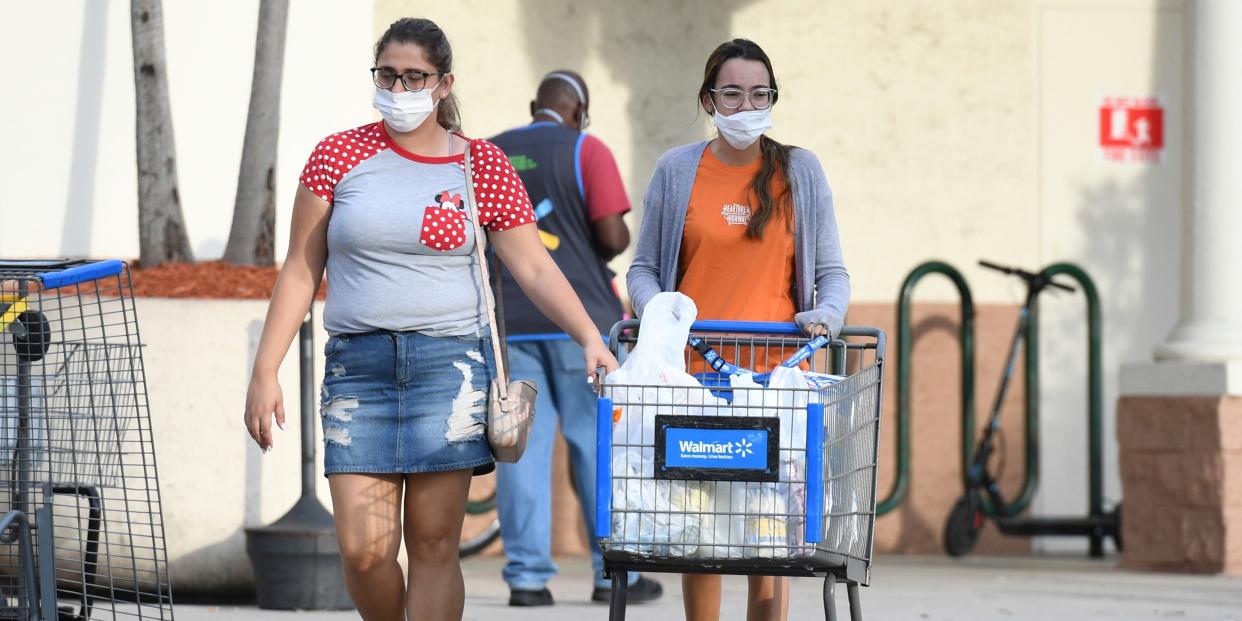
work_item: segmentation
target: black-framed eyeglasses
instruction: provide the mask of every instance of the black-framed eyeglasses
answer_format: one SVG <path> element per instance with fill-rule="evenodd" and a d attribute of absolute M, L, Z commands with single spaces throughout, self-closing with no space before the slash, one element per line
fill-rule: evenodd
<path fill-rule="evenodd" d="M 427 73 L 416 70 L 409 70 L 399 75 L 395 69 L 388 67 L 372 67 L 371 71 L 374 83 L 380 88 L 388 90 L 394 87 L 399 77 L 404 88 L 408 91 L 419 91 L 425 88 L 427 79 L 433 77 L 441 78 L 447 74 L 443 72 Z"/>
<path fill-rule="evenodd" d="M 777 97 L 777 89 L 762 87 L 756 88 L 748 92 L 738 88 L 729 87 L 718 89 L 709 89 L 716 97 L 721 106 L 731 110 L 739 109 L 748 98 L 753 108 L 761 110 L 769 108 Z"/>

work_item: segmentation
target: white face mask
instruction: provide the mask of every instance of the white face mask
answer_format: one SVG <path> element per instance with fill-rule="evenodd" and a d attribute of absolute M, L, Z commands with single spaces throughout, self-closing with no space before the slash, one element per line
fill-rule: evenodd
<path fill-rule="evenodd" d="M 383 118 L 394 131 L 401 132 L 412 131 L 421 125 L 428 116 L 435 110 L 436 104 L 432 97 L 432 89 L 424 89 L 419 91 L 395 93 L 377 86 L 373 101 L 373 105 L 381 114 Z"/>
<path fill-rule="evenodd" d="M 728 116 L 722 115 L 717 108 L 713 117 L 714 123 L 720 134 L 734 149 L 743 150 L 752 145 L 763 134 L 772 127 L 770 115 L 771 109 L 741 111 Z"/>

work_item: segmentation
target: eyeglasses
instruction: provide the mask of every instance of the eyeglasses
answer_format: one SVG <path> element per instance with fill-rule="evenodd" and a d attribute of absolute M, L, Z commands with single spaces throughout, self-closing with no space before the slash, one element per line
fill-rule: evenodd
<path fill-rule="evenodd" d="M 777 97 L 777 89 L 759 87 L 748 92 L 738 88 L 708 89 L 711 93 L 715 94 L 720 105 L 728 109 L 733 110 L 740 108 L 748 98 L 753 108 L 761 110 L 769 108 Z"/>
<path fill-rule="evenodd" d="M 409 70 L 399 75 L 392 67 L 372 67 L 371 71 L 374 83 L 380 88 L 387 90 L 392 89 L 399 78 L 404 88 L 408 91 L 419 91 L 425 88 L 427 78 L 434 76 L 441 79 L 445 74 L 444 72 L 426 73 L 416 70 Z"/>

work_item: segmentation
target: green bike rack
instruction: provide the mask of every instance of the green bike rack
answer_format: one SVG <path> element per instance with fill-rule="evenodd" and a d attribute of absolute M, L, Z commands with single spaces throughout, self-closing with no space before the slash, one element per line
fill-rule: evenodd
<path fill-rule="evenodd" d="M 911 298 L 916 284 L 928 274 L 942 274 L 950 279 L 958 291 L 961 303 L 959 336 L 961 344 L 962 464 L 963 482 L 973 452 L 975 399 L 974 394 L 975 361 L 974 348 L 974 306 L 970 289 L 961 273 L 949 264 L 941 261 L 929 261 L 918 266 L 905 278 L 900 291 L 897 322 L 898 373 L 897 380 L 897 411 L 896 432 L 897 438 L 896 473 L 888 495 L 876 507 L 877 516 L 886 514 L 904 501 L 908 489 L 910 442 L 910 379 L 911 371 L 910 352 L 912 347 Z"/>
<path fill-rule="evenodd" d="M 975 372 L 974 309 L 970 288 L 958 270 L 943 261 L 929 261 L 918 266 L 906 277 L 900 292 L 897 322 L 897 435 L 896 474 L 888 495 L 877 504 L 877 516 L 887 513 L 904 501 L 908 489 L 910 453 L 911 368 L 910 353 L 912 347 L 911 298 L 916 284 L 925 276 L 936 273 L 946 275 L 956 287 L 961 299 L 961 321 L 959 337 L 961 343 L 962 391 L 961 453 L 963 480 L 973 452 L 975 420 L 974 379 Z M 1061 531 L 1077 529 L 1081 535 L 1089 531 L 1091 557 L 1103 556 L 1103 539 L 1118 532 L 1116 513 L 1106 514 L 1103 507 L 1102 458 L 1103 454 L 1102 333 L 1102 318 L 1098 291 L 1092 279 L 1078 266 L 1068 263 L 1055 263 L 1044 268 L 1040 274 L 1046 278 L 1063 275 L 1074 279 L 1080 285 L 1085 296 L 1088 325 L 1088 490 L 1089 515 L 1085 518 L 1000 518 L 997 523 L 1008 534 L 1069 534 Z M 1038 302 L 1031 309 L 1030 320 L 1024 332 L 1025 479 L 1020 493 L 1009 505 L 1010 516 L 1029 508 L 1039 484 L 1039 398 L 1040 392 Z M 988 499 L 982 496 L 981 509 L 991 517 L 997 517 Z"/>
<path fill-rule="evenodd" d="M 1044 268 L 1040 275 L 1050 278 L 1061 274 L 1074 279 L 1080 285 L 1085 296 L 1088 325 L 1087 377 L 1088 385 L 1088 522 L 1107 521 L 1108 516 L 1103 509 L 1103 475 L 1102 471 L 1103 435 L 1102 427 L 1103 411 L 1102 366 L 1102 316 L 1098 291 L 1092 279 L 1079 266 L 1068 263 L 1055 263 Z M 1092 557 L 1103 557 L 1103 541 L 1107 533 L 1106 527 L 1095 527 L 1090 537 L 1090 553 Z M 1038 387 L 1037 361 L 1028 356 L 1028 366 L 1036 369 L 1034 384 L 1028 384 L 1028 394 L 1035 393 L 1029 386 Z M 1032 330 L 1028 338 L 1036 337 L 1034 314 L 1031 321 Z M 1107 525 L 1115 532 L 1120 527 L 1113 521 Z M 1038 350 L 1038 344 L 1034 347 L 1028 347 L 1028 351 Z M 1028 378 L 1033 376 L 1028 369 Z"/>

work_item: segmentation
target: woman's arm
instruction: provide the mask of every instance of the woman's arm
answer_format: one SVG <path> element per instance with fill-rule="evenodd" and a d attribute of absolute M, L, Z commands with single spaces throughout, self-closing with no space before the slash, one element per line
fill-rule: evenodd
<path fill-rule="evenodd" d="M 253 367 L 246 401 L 245 422 L 251 436 L 265 452 L 273 446 L 272 421 L 273 412 L 277 423 L 283 430 L 285 418 L 282 392 L 277 379 L 277 371 L 302 323 L 321 282 L 327 257 L 326 233 L 331 207 L 325 200 L 316 196 L 304 186 L 299 185 L 295 198 L 287 256 L 278 277 L 266 317 Z"/>
<path fill-rule="evenodd" d="M 628 294 L 636 315 L 641 315 L 643 309 L 651 298 L 662 291 L 659 271 L 661 255 L 663 210 L 665 187 L 663 169 L 658 161 L 644 197 L 644 211 L 635 248 L 635 254 L 626 277 Z"/>
<path fill-rule="evenodd" d="M 814 333 L 815 324 L 823 324 L 832 336 L 836 336 L 843 326 L 851 292 L 850 279 L 843 260 L 835 212 L 832 192 L 819 162 L 811 153 L 803 151 L 808 160 L 806 164 L 809 180 L 812 184 L 816 227 L 814 233 L 816 246 L 814 273 L 815 291 L 815 304 L 814 309 L 796 314 L 795 318 L 806 333 Z"/>
<path fill-rule="evenodd" d="M 505 230 L 489 232 L 488 236 L 497 253 L 523 291 L 541 313 L 554 322 L 584 349 L 587 376 L 592 378 L 596 368 L 605 367 L 609 373 L 617 369 L 618 363 L 605 347 L 598 329 L 565 277 L 548 253 L 539 237 L 535 224 L 526 224 Z"/>

